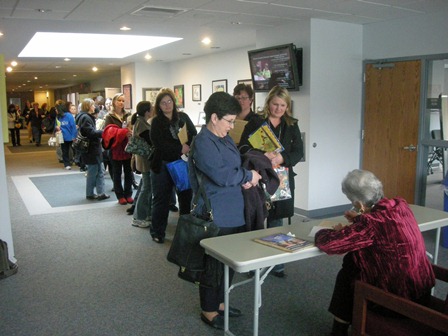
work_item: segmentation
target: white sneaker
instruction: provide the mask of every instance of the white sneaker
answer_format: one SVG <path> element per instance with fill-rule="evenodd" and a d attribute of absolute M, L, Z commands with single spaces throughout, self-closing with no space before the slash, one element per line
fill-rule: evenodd
<path fill-rule="evenodd" d="M 143 228 L 145 228 L 150 227 L 151 223 L 150 221 L 134 219 L 132 221 L 132 226 Z"/>
<path fill-rule="evenodd" d="M 65 168 L 66 170 L 70 170 L 73 169 L 69 166 L 66 166 Z"/>

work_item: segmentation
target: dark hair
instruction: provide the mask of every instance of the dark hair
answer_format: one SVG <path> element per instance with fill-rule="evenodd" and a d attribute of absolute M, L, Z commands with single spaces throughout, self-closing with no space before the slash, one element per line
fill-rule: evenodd
<path fill-rule="evenodd" d="M 164 114 L 160 106 L 161 101 L 165 96 L 169 96 L 173 104 L 173 112 L 172 116 L 171 123 L 175 123 L 178 119 L 178 109 L 177 109 L 175 96 L 173 90 L 169 88 L 162 88 L 159 92 L 156 98 L 155 105 L 155 110 L 156 116 L 168 122 L 169 123 L 170 122 L 166 116 Z"/>
<path fill-rule="evenodd" d="M 57 113 L 58 116 L 63 116 L 63 115 L 70 110 L 67 109 L 66 102 L 62 100 L 61 100 L 57 100 L 55 106 Z"/>
<path fill-rule="evenodd" d="M 131 119 L 131 125 L 134 125 L 136 121 L 138 116 L 144 117 L 145 113 L 149 111 L 151 111 L 151 103 L 148 101 L 141 101 L 137 104 L 136 111 L 136 112 L 132 114 Z"/>
<path fill-rule="evenodd" d="M 205 120 L 207 124 L 209 122 L 212 114 L 215 113 L 219 119 L 227 115 L 236 115 L 241 112 L 241 107 L 238 101 L 234 97 L 227 93 L 223 92 L 214 92 L 209 98 L 205 104 L 204 108 L 205 116 Z"/>
<path fill-rule="evenodd" d="M 252 87 L 253 86 L 242 83 L 241 84 L 237 84 L 234 88 L 233 93 L 234 96 L 238 95 L 242 92 L 240 91 L 245 91 L 248 95 L 250 99 L 252 99 L 254 95 L 254 92 Z"/>
<path fill-rule="evenodd" d="M 16 108 L 15 104 L 10 104 L 8 107 L 8 111 L 15 110 L 16 110 Z"/>

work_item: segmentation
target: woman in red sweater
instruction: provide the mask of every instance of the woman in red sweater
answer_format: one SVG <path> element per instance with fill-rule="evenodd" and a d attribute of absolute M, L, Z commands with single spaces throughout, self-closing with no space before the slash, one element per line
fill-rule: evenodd
<path fill-rule="evenodd" d="M 345 177 L 342 183 L 342 191 L 351 202 L 356 210 L 346 211 L 345 216 L 350 224 L 345 226 L 340 224 L 331 229 L 324 229 L 316 233 L 315 240 L 316 247 L 329 254 L 345 254 L 342 267 L 337 276 L 333 294 L 329 310 L 335 317 L 332 336 L 347 335 L 347 331 L 352 318 L 354 287 L 354 280 L 358 279 L 395 294 L 422 303 L 429 299 L 431 289 L 435 283 L 434 275 L 429 261 L 427 257 L 424 241 L 415 218 L 406 201 L 401 198 L 388 199 L 384 198 L 382 184 L 375 175 L 368 171 L 362 170 L 354 170 Z"/>

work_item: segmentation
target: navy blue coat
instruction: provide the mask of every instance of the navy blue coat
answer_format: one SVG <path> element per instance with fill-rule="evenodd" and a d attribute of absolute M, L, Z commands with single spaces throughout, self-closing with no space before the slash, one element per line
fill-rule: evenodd
<path fill-rule="evenodd" d="M 81 155 L 83 163 L 88 164 L 99 164 L 103 162 L 102 152 L 101 141 L 103 130 L 96 130 L 95 121 L 95 116 L 90 114 L 86 112 L 82 112 L 76 117 L 77 124 L 82 135 L 88 138 L 90 141 L 89 149 L 87 153 Z"/>

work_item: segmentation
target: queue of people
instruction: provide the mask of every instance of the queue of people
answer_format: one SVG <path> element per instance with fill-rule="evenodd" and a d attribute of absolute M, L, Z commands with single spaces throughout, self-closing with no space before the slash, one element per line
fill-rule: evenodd
<path fill-rule="evenodd" d="M 118 204 L 133 204 L 131 226 L 149 229 L 153 242 L 164 244 L 173 190 L 176 190 L 181 215 L 192 211 L 192 198 L 197 192 L 200 180 L 211 206 L 214 222 L 219 228 L 220 237 L 247 231 L 244 192 L 253 188 L 261 188 L 262 176 L 258 170 L 245 168 L 241 159 L 248 153 L 258 152 L 273 169 L 277 167 L 287 168 L 291 198 L 275 201 L 266 213 L 266 228 L 283 226 L 283 219 L 294 216 L 294 167 L 303 157 L 303 144 L 297 119 L 292 116 L 290 94 L 284 87 L 274 86 L 267 95 L 261 116 L 252 110 L 254 91 L 250 85 L 238 84 L 231 95 L 224 92 L 213 93 L 204 105 L 205 123 L 198 134 L 189 116 L 176 108 L 174 92 L 168 88 L 160 89 L 153 106 L 149 101 L 140 101 L 133 116 L 124 109 L 125 98 L 122 93 L 116 94 L 110 102 L 108 113 L 103 111 L 108 107 L 96 108 L 93 99 L 85 99 L 81 105 L 81 112 L 76 115 L 76 124 L 80 132 L 90 140 L 89 151 L 81 154 L 82 162 L 87 165 L 86 200 L 104 200 L 111 197 L 105 193 L 103 154 L 105 148 L 110 149 L 112 166 L 110 172 Z M 342 267 L 336 277 L 333 294 L 328 310 L 334 317 L 332 336 L 347 336 L 352 317 L 355 280 L 359 279 L 390 292 L 423 304 L 427 302 L 435 282 L 434 274 L 427 257 L 424 241 L 412 212 L 405 200 L 401 198 L 388 199 L 384 195 L 381 181 L 371 172 L 357 169 L 348 173 L 342 182 L 342 191 L 353 205 L 353 209 L 344 213 L 347 223 L 321 229 L 315 235 L 315 245 L 327 254 L 344 254 Z M 200 318 L 205 324 L 216 329 L 224 329 L 224 281 L 223 276 L 217 288 L 199 286 Z M 155 150 L 151 158 L 135 155 L 135 169 L 142 175 L 136 198 L 132 197 L 131 155 L 124 150 L 131 136 L 141 138 Z M 253 146 L 249 138 L 265 122 L 282 144 L 282 151 L 264 151 Z M 71 107 L 61 101 L 55 105 L 58 113 L 56 130 L 61 130 L 68 145 L 76 136 L 77 130 L 72 121 Z M 191 189 L 178 192 L 166 164 L 180 159 L 188 160 Z M 238 118 L 247 121 L 238 146 L 228 134 Z M 20 137 L 16 139 L 13 125 L 18 119 L 18 113 L 12 104 L 7 111 L 13 145 L 20 145 Z M 26 118 L 35 128 L 41 118 L 38 107 L 34 103 Z M 193 210 L 199 216 L 204 216 L 206 211 L 204 200 L 200 198 Z M 286 277 L 284 265 L 276 265 L 271 273 L 280 278 Z M 237 308 L 229 307 L 229 317 L 238 317 L 243 313 Z M 104 131 L 96 121 L 100 110 L 104 119 Z M 187 132 L 186 140 L 182 141 L 179 135 L 181 128 Z M 63 152 L 65 166 L 67 158 L 67 147 Z M 41 139 L 33 132 L 37 146 Z M 230 269 L 229 281 L 234 277 Z"/>

